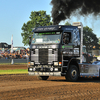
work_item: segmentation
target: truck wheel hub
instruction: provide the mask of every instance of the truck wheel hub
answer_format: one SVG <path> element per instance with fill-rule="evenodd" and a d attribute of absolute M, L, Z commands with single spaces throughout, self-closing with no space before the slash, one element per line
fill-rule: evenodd
<path fill-rule="evenodd" d="M 76 70 L 73 70 L 71 74 L 73 78 L 76 77 L 77 73 Z"/>

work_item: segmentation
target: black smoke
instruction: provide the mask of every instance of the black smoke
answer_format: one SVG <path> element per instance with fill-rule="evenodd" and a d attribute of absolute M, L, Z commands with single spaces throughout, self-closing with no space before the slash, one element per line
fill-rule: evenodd
<path fill-rule="evenodd" d="M 71 15 L 77 11 L 79 12 L 77 13 L 81 16 L 86 16 L 90 14 L 94 14 L 92 15 L 96 16 L 100 14 L 100 0 L 52 0 L 51 3 L 53 5 L 52 12 L 53 24 L 56 25 L 54 24 L 59 24 L 60 22 L 61 21 L 67 19 L 69 19 Z"/>

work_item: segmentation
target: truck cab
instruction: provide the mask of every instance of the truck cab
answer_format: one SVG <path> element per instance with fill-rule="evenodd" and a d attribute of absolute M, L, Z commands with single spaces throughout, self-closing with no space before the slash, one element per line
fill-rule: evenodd
<path fill-rule="evenodd" d="M 28 65 L 28 71 L 29 75 L 35 75 L 39 77 L 37 78 L 44 80 L 48 79 L 49 76 L 65 76 L 67 80 L 68 79 L 72 81 L 76 81 L 78 78 L 80 74 L 79 71 L 79 64 L 78 66 L 79 60 L 78 62 L 77 57 L 81 57 L 82 59 L 82 41 L 83 43 L 82 36 L 82 23 L 78 22 L 76 23 L 74 23 L 73 26 L 60 25 L 44 26 L 38 27 L 33 30 L 33 36 L 31 40 L 30 38 L 30 57 Z M 71 74 L 69 79 L 68 75 Z M 82 60 L 79 61 L 82 62 Z"/>

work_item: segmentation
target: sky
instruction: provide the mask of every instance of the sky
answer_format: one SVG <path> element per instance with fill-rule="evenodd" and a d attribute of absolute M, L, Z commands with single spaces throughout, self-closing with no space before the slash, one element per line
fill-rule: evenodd
<path fill-rule="evenodd" d="M 24 44 L 22 42 L 22 37 L 21 35 L 22 31 L 21 29 L 24 23 L 26 23 L 30 20 L 29 17 L 32 11 L 38 11 L 42 10 L 47 11 L 45 12 L 51 16 L 52 7 L 51 3 L 50 5 L 51 0 L 0 0 L 0 44 L 1 42 L 5 42 L 10 45 L 11 45 L 11 37 L 13 34 L 13 46 L 16 47 L 16 46 L 25 47 L 27 48 L 29 46 L 24 46 Z M 71 18 L 61 22 L 60 24 L 65 24 L 66 21 L 70 22 L 72 24 L 74 22 L 82 22 L 83 24 L 83 26 L 88 26 L 93 29 L 93 32 L 98 36 L 96 37 L 100 37 L 100 19 L 97 15 L 97 18 L 95 18 L 91 15 L 84 17 L 83 16 L 77 17 L 73 15 L 72 14 Z"/>

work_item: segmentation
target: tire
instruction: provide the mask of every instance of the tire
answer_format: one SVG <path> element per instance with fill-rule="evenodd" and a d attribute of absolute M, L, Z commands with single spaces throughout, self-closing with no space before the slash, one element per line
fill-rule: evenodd
<path fill-rule="evenodd" d="M 93 77 L 93 80 L 100 80 L 100 77 Z"/>
<path fill-rule="evenodd" d="M 38 76 L 38 79 L 41 80 L 46 80 L 50 77 L 48 76 Z"/>
<path fill-rule="evenodd" d="M 79 73 L 78 69 L 75 65 L 71 65 L 67 73 L 66 74 L 65 79 L 66 77 L 66 80 L 73 82 L 77 81 L 78 79 Z"/>

